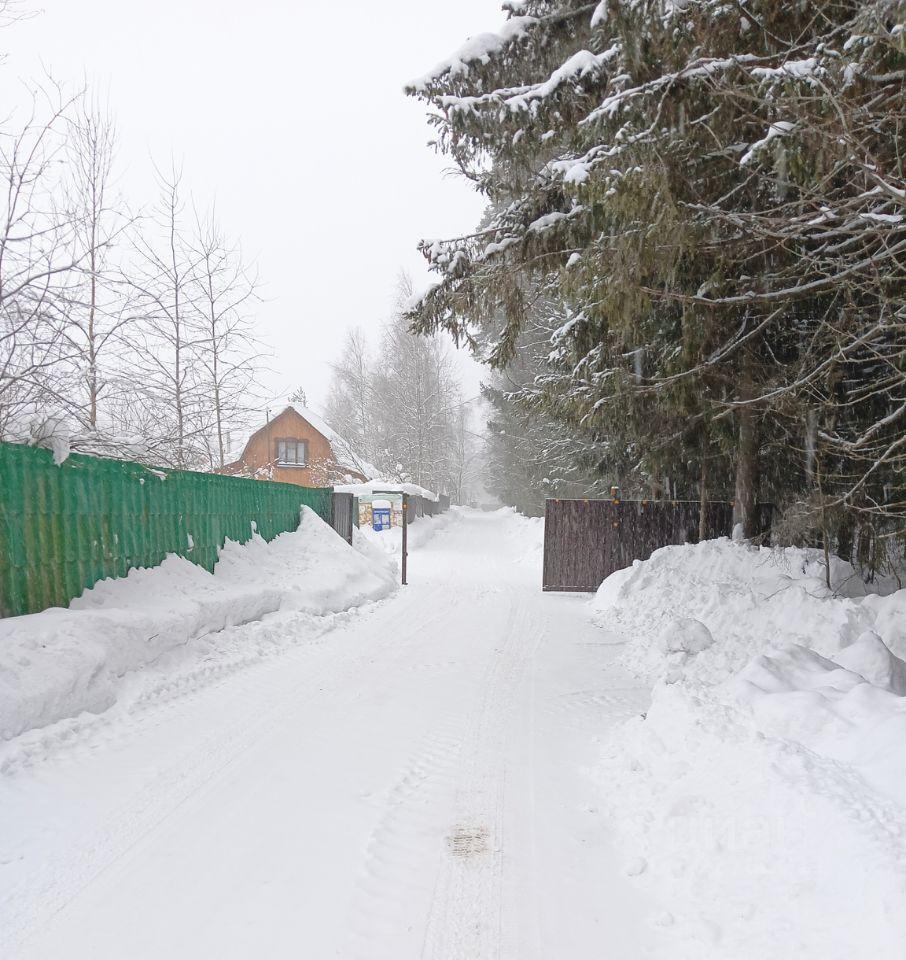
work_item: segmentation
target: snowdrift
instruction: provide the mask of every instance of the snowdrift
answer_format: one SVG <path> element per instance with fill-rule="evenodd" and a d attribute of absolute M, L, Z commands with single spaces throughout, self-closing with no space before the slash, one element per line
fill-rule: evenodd
<path fill-rule="evenodd" d="M 513 508 L 501 508 L 495 513 L 512 513 L 512 523 L 511 528 L 523 551 L 517 563 L 528 565 L 541 570 L 543 562 L 544 540 L 544 517 L 528 517 L 518 512 Z"/>
<path fill-rule="evenodd" d="M 134 569 L 124 578 L 103 580 L 64 608 L 54 608 L 37 614 L 0 620 L 0 740 L 85 712 L 98 713 L 112 707 L 128 673 L 147 668 L 199 638 L 282 611 L 298 611 L 321 618 L 387 596 L 396 589 L 396 570 L 381 555 L 352 548 L 308 508 L 303 506 L 299 528 L 267 542 L 256 534 L 246 545 L 227 541 L 213 574 L 173 554 L 157 567 Z"/>
<path fill-rule="evenodd" d="M 352 548 L 311 510 L 305 506 L 298 531 L 283 534 L 268 543 L 257 535 L 244 545 L 229 541 L 222 550 L 213 578 L 226 587 L 241 590 L 245 583 L 255 582 L 279 592 L 281 609 L 302 611 L 320 616 L 345 610 L 387 595 L 396 585 L 396 572 L 383 559 L 371 553 L 363 553 L 357 537 Z"/>
<path fill-rule="evenodd" d="M 868 596 L 848 565 L 835 560 L 828 591 L 820 554 L 802 549 L 770 550 L 721 540 L 665 549 L 604 581 L 593 603 L 598 622 L 625 635 L 624 665 L 655 683 L 651 708 L 610 741 L 600 771 L 605 811 L 616 824 L 629 872 L 671 909 L 662 919 L 666 957 L 797 960 L 891 960 L 902 957 L 906 933 L 906 661 L 906 591 Z"/>
<path fill-rule="evenodd" d="M 688 662 L 687 669 L 700 681 L 716 683 L 743 667 L 754 654 L 782 649 L 795 642 L 828 656 L 841 651 L 867 630 L 875 630 L 890 648 L 906 656 L 906 590 L 885 597 L 865 593 L 865 586 L 848 563 L 832 557 L 830 591 L 826 586 L 823 556 L 818 550 L 760 548 L 722 538 L 691 545 L 665 547 L 604 580 L 596 595 L 594 605 L 597 622 L 624 635 L 628 642 L 622 661 L 631 672 L 655 680 L 682 658 L 682 632 L 690 630 L 689 620 L 698 621 L 717 641 Z"/>

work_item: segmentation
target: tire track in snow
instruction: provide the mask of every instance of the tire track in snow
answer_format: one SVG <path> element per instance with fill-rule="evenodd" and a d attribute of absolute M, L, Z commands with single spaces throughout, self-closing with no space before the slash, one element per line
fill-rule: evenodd
<path fill-rule="evenodd" d="M 421 953 L 425 960 L 489 960 L 503 956 L 503 892 L 505 849 L 504 829 L 510 729 L 516 706 L 516 696 L 540 636 L 518 594 L 510 597 L 510 609 L 499 652 L 485 678 L 483 693 L 463 745 L 462 769 L 454 805 L 454 818 L 447 835 Z"/>
<path fill-rule="evenodd" d="M 343 955 L 358 960 L 399 960 L 400 956 L 414 955 L 422 935 L 423 918 L 420 913 L 430 902 L 434 863 L 433 848 L 425 843 L 425 837 L 435 837 L 444 828 L 449 797 L 453 790 L 462 742 L 462 729 L 458 717 L 445 718 L 436 730 L 424 736 L 383 802 L 384 809 L 368 844 L 353 906 L 348 949 Z"/>
<path fill-rule="evenodd" d="M 562 718 L 570 727 L 580 731 L 609 727 L 627 720 L 643 711 L 650 700 L 647 689 L 640 684 L 573 692 L 561 695 L 550 703 L 546 709 L 551 714 Z"/>

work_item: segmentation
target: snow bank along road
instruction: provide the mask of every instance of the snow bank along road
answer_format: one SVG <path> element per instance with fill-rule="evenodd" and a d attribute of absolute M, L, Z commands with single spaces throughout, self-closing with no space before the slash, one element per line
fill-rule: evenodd
<path fill-rule="evenodd" d="M 565 960 L 638 958 L 648 913 L 615 861 L 593 781 L 586 775 L 609 728 L 646 707 L 646 691 L 615 668 L 613 638 L 589 623 L 586 598 L 541 593 L 536 525 L 508 513 L 465 512 L 410 558 L 410 585 L 392 598 L 344 618 L 332 631 L 287 643 L 282 653 L 149 698 L 108 722 L 88 725 L 62 745 L 0 774 L 0 957 L 45 958 L 255 957 L 471 960 Z M 269 631 L 291 630 L 298 620 L 275 613 L 267 622 Z"/>

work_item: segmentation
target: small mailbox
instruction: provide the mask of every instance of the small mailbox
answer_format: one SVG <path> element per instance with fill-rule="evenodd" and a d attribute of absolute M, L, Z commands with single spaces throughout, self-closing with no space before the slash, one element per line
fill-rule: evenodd
<path fill-rule="evenodd" d="M 392 503 L 388 500 L 376 499 L 372 501 L 372 526 L 375 531 L 380 531 L 390 529 L 392 525 Z"/>

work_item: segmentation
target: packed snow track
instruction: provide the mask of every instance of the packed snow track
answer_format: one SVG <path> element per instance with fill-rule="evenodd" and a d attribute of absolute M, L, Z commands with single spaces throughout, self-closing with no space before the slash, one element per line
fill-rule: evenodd
<path fill-rule="evenodd" d="M 597 809 L 595 783 L 586 773 L 612 726 L 646 708 L 646 692 L 612 665 L 618 650 L 613 637 L 590 624 L 585 597 L 541 593 L 537 526 L 506 511 L 485 514 L 463 510 L 448 527 L 410 555 L 410 585 L 389 599 L 339 619 L 331 631 L 287 639 L 279 654 L 169 688 L 109 721 L 87 722 L 65 742 L 9 765 L 0 776 L 0 956 L 7 958 L 244 958 L 494 960 L 628 960 L 642 955 L 647 906 L 639 901 L 611 850 L 608 825 Z M 299 620 L 274 613 L 266 622 L 270 631 L 293 630 Z"/>

